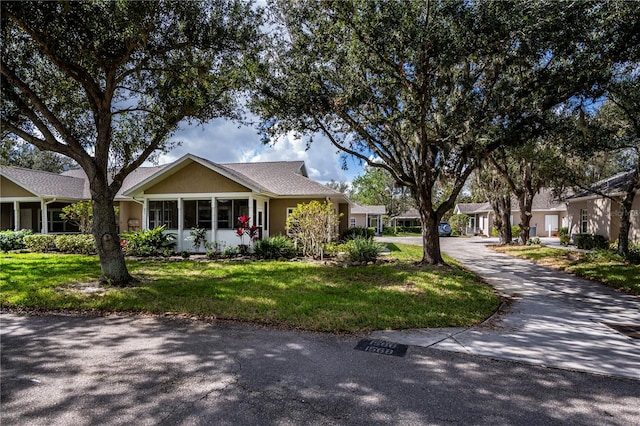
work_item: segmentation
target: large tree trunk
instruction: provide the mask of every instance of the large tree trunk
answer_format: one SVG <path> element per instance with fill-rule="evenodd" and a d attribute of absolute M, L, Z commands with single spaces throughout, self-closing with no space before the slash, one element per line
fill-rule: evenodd
<path fill-rule="evenodd" d="M 106 187 L 101 191 L 94 191 L 92 187 L 93 228 L 92 231 L 95 238 L 97 252 L 99 256 L 101 265 L 101 282 L 119 286 L 123 286 L 129 283 L 132 279 L 131 275 L 128 273 L 117 230 L 115 213 L 113 203 L 113 197 L 108 195 L 109 191 Z"/>
<path fill-rule="evenodd" d="M 510 195 L 503 195 L 492 199 L 490 203 L 496 216 L 495 225 L 498 233 L 500 245 L 506 245 L 511 244 L 513 238 L 510 221 L 511 209 L 511 199 Z"/>
<path fill-rule="evenodd" d="M 423 251 L 423 257 L 421 263 L 432 265 L 445 264 L 440 251 L 440 244 L 438 228 L 439 220 L 436 216 L 436 213 L 421 206 L 419 210 L 421 215 L 422 225 Z"/>
<path fill-rule="evenodd" d="M 520 235 L 519 235 L 521 244 L 525 244 L 528 242 L 530 235 L 530 224 L 532 213 L 531 213 L 533 201 L 534 193 L 528 191 L 524 191 L 518 196 L 518 200 L 520 211 Z"/>
<path fill-rule="evenodd" d="M 620 205 L 620 227 L 618 237 L 618 243 L 617 252 L 622 256 L 627 257 L 629 253 L 629 235 L 631 224 L 631 211 L 635 196 L 636 196 L 636 192 L 640 187 L 640 163 L 636 168 L 627 187 L 626 193 Z"/>

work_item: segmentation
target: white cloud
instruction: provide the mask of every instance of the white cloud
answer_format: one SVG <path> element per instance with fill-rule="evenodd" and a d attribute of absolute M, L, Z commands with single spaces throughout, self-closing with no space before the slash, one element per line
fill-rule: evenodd
<path fill-rule="evenodd" d="M 355 176 L 362 173 L 362 167 L 354 160 L 348 161 L 348 170 L 342 170 L 340 154 L 325 137 L 316 137 L 308 150 L 305 141 L 295 137 L 291 134 L 282 137 L 274 144 L 266 145 L 261 142 L 260 137 L 255 129 L 247 126 L 240 126 L 228 120 L 219 119 L 202 126 L 184 124 L 172 139 L 182 141 L 182 146 L 177 147 L 168 153 L 160 156 L 159 161 L 162 164 L 174 161 L 188 153 L 193 154 L 220 163 L 245 162 L 284 161 L 304 160 L 310 178 L 323 183 L 333 179 L 337 181 L 352 181 Z"/>

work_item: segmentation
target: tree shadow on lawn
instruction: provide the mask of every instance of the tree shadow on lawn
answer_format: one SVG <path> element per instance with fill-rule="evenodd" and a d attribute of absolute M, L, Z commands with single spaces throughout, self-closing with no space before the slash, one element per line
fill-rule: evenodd
<path fill-rule="evenodd" d="M 10 423 L 55 424 L 212 424 L 278 424 L 391 423 L 560 424 L 631 424 L 640 414 L 638 402 L 640 382 L 557 370 L 421 348 L 411 347 L 404 359 L 352 350 L 359 338 L 269 329 L 225 322 L 208 323 L 166 319 L 125 317 L 87 318 L 64 316 L 25 316 L 2 314 L 2 391 L 3 421 Z"/>

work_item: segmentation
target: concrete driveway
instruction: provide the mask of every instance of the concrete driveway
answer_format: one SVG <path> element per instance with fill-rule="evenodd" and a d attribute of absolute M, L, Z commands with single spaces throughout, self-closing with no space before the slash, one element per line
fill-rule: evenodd
<path fill-rule="evenodd" d="M 449 351 L 487 356 L 492 358 L 512 360 L 550 367 L 615 376 L 640 379 L 640 341 L 616 331 L 611 325 L 622 324 L 640 326 L 640 298 L 612 290 L 602 285 L 489 250 L 486 245 L 497 240 L 482 238 L 440 238 L 442 251 L 459 260 L 469 269 L 484 279 L 509 301 L 498 314 L 480 326 L 464 329 L 435 329 L 374 332 L 373 336 L 395 342 Z M 408 237 L 397 241 L 421 245 L 421 238 Z"/>

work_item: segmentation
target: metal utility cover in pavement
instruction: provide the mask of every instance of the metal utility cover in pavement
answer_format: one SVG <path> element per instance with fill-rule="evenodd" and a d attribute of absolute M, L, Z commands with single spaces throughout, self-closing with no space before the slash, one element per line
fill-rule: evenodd
<path fill-rule="evenodd" d="M 400 357 L 404 357 L 409 346 L 401 344 L 380 340 L 374 340 L 364 339 L 360 340 L 354 349 L 369 352 Z"/>
<path fill-rule="evenodd" d="M 620 333 L 632 338 L 636 339 L 640 339 L 640 325 L 634 324 L 629 324 L 607 323 L 603 323 L 606 325 L 611 328 L 612 328 Z"/>

